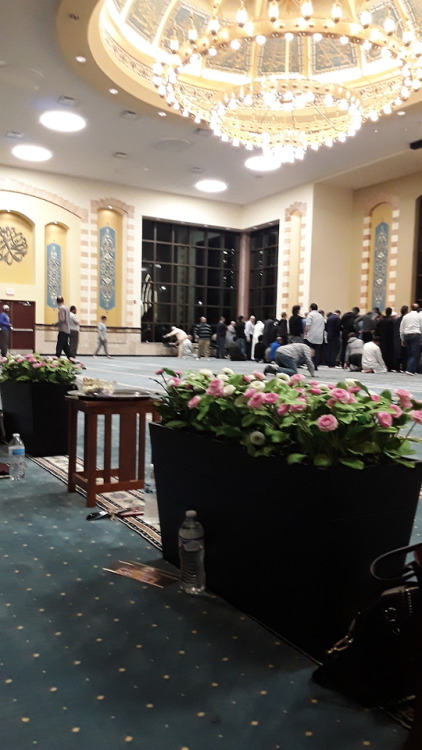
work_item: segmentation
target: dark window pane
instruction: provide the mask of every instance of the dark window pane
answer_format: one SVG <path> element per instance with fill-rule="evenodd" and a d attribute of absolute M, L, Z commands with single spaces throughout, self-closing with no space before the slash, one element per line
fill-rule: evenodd
<path fill-rule="evenodd" d="M 207 302 L 208 306 L 214 306 L 218 307 L 220 306 L 221 298 L 221 293 L 220 289 L 208 289 L 207 292 Z"/>
<path fill-rule="evenodd" d="M 174 225 L 174 241 L 177 243 L 189 244 L 189 227 L 181 225 Z"/>
<path fill-rule="evenodd" d="M 208 287 L 213 286 L 220 286 L 221 282 L 221 271 L 219 270 L 213 270 L 209 269 L 207 273 L 207 285 Z"/>
<path fill-rule="evenodd" d="M 167 304 L 163 304 L 159 303 L 157 306 L 157 312 L 156 323 L 166 323 L 168 326 L 173 324 L 171 319 L 172 317 L 172 310 L 171 305 Z"/>
<path fill-rule="evenodd" d="M 159 222 L 157 225 L 157 241 L 160 242 L 168 242 L 168 243 L 172 242 L 172 224 L 170 223 Z"/>
<path fill-rule="evenodd" d="M 275 248 L 272 247 L 265 250 L 263 254 L 263 265 L 266 266 L 274 266 L 276 263 L 276 252 Z"/>
<path fill-rule="evenodd" d="M 193 301 L 195 306 L 201 306 L 200 303 L 204 306 L 206 299 L 205 297 L 206 291 L 203 287 L 195 287 L 194 290 L 194 299 Z"/>
<path fill-rule="evenodd" d="M 275 285 L 276 281 L 276 269 L 274 268 L 268 268 L 264 270 L 263 275 L 263 285 L 266 286 L 271 286 Z"/>
<path fill-rule="evenodd" d="M 205 230 L 202 230 L 198 228 L 191 228 L 190 233 L 190 244 L 193 245 L 202 245 L 202 247 L 205 243 Z"/>
<path fill-rule="evenodd" d="M 163 264 L 156 263 L 154 267 L 154 273 L 153 278 L 156 283 L 167 283 L 171 282 L 172 278 L 172 266 Z"/>
<path fill-rule="evenodd" d="M 156 285 L 156 288 L 158 300 L 159 307 L 161 303 L 171 303 L 171 293 L 172 287 L 169 285 L 162 284 L 160 285 Z"/>
<path fill-rule="evenodd" d="M 173 301 L 179 305 L 185 305 L 189 303 L 190 290 L 190 286 L 181 285 L 177 285 L 173 287 Z"/>
<path fill-rule="evenodd" d="M 208 233 L 208 247 L 211 248 L 220 248 L 221 246 L 221 242 L 222 236 L 221 232 L 214 230 L 209 230 Z"/>
<path fill-rule="evenodd" d="M 173 268 L 173 279 L 174 283 L 179 284 L 188 284 L 190 281 L 190 269 L 186 266 L 175 265 Z"/>
<path fill-rule="evenodd" d="M 206 253 L 205 249 L 199 247 L 195 247 L 193 250 L 193 263 L 204 266 L 206 262 Z"/>
<path fill-rule="evenodd" d="M 194 271 L 195 284 L 199 286 L 204 286 L 205 284 L 205 269 L 201 268 L 195 268 Z"/>
<path fill-rule="evenodd" d="M 143 261 L 141 270 L 142 272 L 142 280 L 144 281 L 147 274 L 152 278 L 154 278 L 154 264 L 146 262 L 144 262 Z"/>
<path fill-rule="evenodd" d="M 175 246 L 174 262 L 177 264 L 184 264 L 186 265 L 190 263 L 190 248 L 186 246 Z"/>
<path fill-rule="evenodd" d="M 152 240 L 154 239 L 154 232 L 155 222 L 151 220 L 145 219 L 143 220 L 142 231 L 142 235 L 143 239 L 147 239 Z"/>
<path fill-rule="evenodd" d="M 142 260 L 153 260 L 154 252 L 154 246 L 152 243 L 148 242 L 143 242 L 142 245 Z"/>
<path fill-rule="evenodd" d="M 169 245 L 157 244 L 156 255 L 156 260 L 159 262 L 163 262 L 172 263 L 172 247 Z"/>
<path fill-rule="evenodd" d="M 222 262 L 222 251 L 219 249 L 215 250 L 213 249 L 209 249 L 208 252 L 208 265 L 212 267 L 219 267 Z"/>

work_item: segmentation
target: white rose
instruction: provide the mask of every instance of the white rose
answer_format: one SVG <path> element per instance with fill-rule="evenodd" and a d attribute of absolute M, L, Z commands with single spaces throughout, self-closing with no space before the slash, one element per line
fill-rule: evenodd
<path fill-rule="evenodd" d="M 249 388 L 252 388 L 258 391 L 260 391 L 265 390 L 266 384 L 266 383 L 262 381 L 258 381 L 254 380 L 249 384 Z"/>
<path fill-rule="evenodd" d="M 236 390 L 235 386 L 228 384 L 224 386 L 223 391 L 224 396 L 228 396 L 232 395 L 235 391 Z"/>
<path fill-rule="evenodd" d="M 226 367 L 221 371 L 227 375 L 233 375 L 234 373 L 235 372 L 231 369 L 227 367 Z"/>
<path fill-rule="evenodd" d="M 199 374 L 213 379 L 214 375 L 212 371 L 208 369 L 201 369 L 199 372 Z"/>
<path fill-rule="evenodd" d="M 286 373 L 277 373 L 276 376 L 277 379 L 283 380 L 287 382 L 291 379 L 290 378 Z"/>

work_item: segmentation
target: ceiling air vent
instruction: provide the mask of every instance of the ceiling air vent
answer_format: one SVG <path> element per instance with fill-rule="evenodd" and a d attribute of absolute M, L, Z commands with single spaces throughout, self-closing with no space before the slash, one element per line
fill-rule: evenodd
<path fill-rule="evenodd" d="M 131 110 L 122 110 L 120 114 L 120 117 L 127 120 L 135 120 L 139 119 L 140 115 L 135 111 Z"/>

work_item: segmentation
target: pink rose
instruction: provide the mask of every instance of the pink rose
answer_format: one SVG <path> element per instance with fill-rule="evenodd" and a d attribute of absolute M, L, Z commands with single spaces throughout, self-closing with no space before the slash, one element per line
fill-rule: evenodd
<path fill-rule="evenodd" d="M 253 407 L 253 408 L 260 407 L 265 401 L 265 396 L 268 394 L 265 394 L 260 391 L 256 392 L 255 390 L 255 392 L 251 397 L 248 402 L 248 406 Z"/>
<path fill-rule="evenodd" d="M 396 389 L 395 392 L 399 397 L 410 398 L 412 394 L 407 390 L 406 389 L 398 388 L 400 389 Z"/>
<path fill-rule="evenodd" d="M 394 419 L 395 418 L 399 418 L 403 413 L 402 409 L 397 405 L 393 404 L 389 406 L 391 407 L 390 408 L 393 412 Z"/>
<path fill-rule="evenodd" d="M 410 409 L 413 405 L 411 400 L 409 399 L 404 398 L 400 399 L 400 404 L 403 409 Z"/>
<path fill-rule="evenodd" d="M 377 394 L 371 394 L 371 400 L 375 402 L 379 402 L 380 400 L 380 396 Z"/>
<path fill-rule="evenodd" d="M 37 369 L 43 366 L 43 363 L 35 362 L 32 365 L 32 367 L 35 369 Z"/>
<path fill-rule="evenodd" d="M 299 373 L 292 375 L 289 382 L 290 385 L 294 385 L 294 384 L 304 380 L 305 379 L 304 375 L 303 375 Z"/>
<path fill-rule="evenodd" d="M 362 389 L 358 386 L 349 386 L 347 390 L 351 393 L 356 393 L 360 391 Z"/>
<path fill-rule="evenodd" d="M 253 380 L 252 376 L 247 375 L 243 375 L 243 379 L 244 381 L 249 383 Z"/>
<path fill-rule="evenodd" d="M 314 395 L 319 395 L 323 392 L 322 391 L 319 387 L 315 386 L 308 389 L 310 390 L 308 391 Z"/>
<path fill-rule="evenodd" d="M 201 400 L 202 399 L 198 396 L 194 396 L 188 403 L 188 407 L 191 409 L 196 408 L 200 402 Z"/>
<path fill-rule="evenodd" d="M 270 393 L 266 393 L 262 394 L 264 395 L 263 403 L 269 404 L 273 404 L 277 402 L 279 399 L 279 395 L 273 392 L 268 392 Z"/>
<path fill-rule="evenodd" d="M 322 415 L 317 421 L 317 425 L 320 431 L 324 432 L 335 431 L 338 426 L 338 422 L 336 418 L 332 415 Z"/>
<path fill-rule="evenodd" d="M 291 410 L 294 412 L 300 412 L 306 409 L 307 408 L 307 404 L 304 402 L 298 402 L 291 405 Z"/>
<path fill-rule="evenodd" d="M 223 395 L 223 386 L 224 388 L 222 381 L 217 378 L 211 380 L 207 389 L 206 388 L 206 393 L 213 396 L 218 397 Z"/>
<path fill-rule="evenodd" d="M 376 415 L 376 416 L 381 427 L 385 427 L 386 428 L 391 426 L 393 422 L 393 417 L 391 413 L 379 411 Z"/>
<path fill-rule="evenodd" d="M 265 378 L 264 374 L 262 372 L 258 371 L 253 371 L 252 375 L 258 380 L 264 380 Z"/>
<path fill-rule="evenodd" d="M 163 374 L 164 370 L 162 367 L 161 369 L 160 369 L 156 371 L 155 372 L 156 375 L 160 375 Z"/>
<path fill-rule="evenodd" d="M 336 400 L 346 404 L 350 402 L 351 396 L 351 394 L 345 389 L 335 387 L 337 388 L 332 389 L 331 392 L 331 397 Z"/>
<path fill-rule="evenodd" d="M 411 413 L 411 418 L 416 422 L 419 424 L 422 424 L 422 410 L 413 410 Z"/>
<path fill-rule="evenodd" d="M 282 403 L 284 404 L 280 404 L 277 408 L 277 413 L 281 416 L 282 416 L 287 413 L 290 409 L 290 405 L 288 404 Z"/>
<path fill-rule="evenodd" d="M 175 377 L 176 378 L 170 378 L 167 383 L 168 386 L 173 387 L 177 387 L 181 384 L 181 380 L 179 378 Z"/>

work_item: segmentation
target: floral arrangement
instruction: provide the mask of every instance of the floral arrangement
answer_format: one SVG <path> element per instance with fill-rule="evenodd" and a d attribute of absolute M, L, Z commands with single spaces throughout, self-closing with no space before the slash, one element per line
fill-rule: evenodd
<path fill-rule="evenodd" d="M 78 373 L 85 368 L 83 364 L 73 359 L 68 360 L 66 357 L 44 356 L 35 353 L 24 355 L 10 355 L 0 358 L 0 383 L 6 381 L 29 382 L 61 384 L 66 385 L 74 385 Z"/>
<path fill-rule="evenodd" d="M 409 456 L 415 452 L 410 442 L 421 440 L 409 435 L 416 424 L 422 424 L 422 402 L 416 401 L 406 389 L 385 390 L 380 394 L 372 393 L 364 384 L 348 378 L 336 385 L 307 379 L 299 373 L 290 377 L 282 373 L 268 380 L 260 371 L 249 374 L 236 374 L 229 368 L 224 368 L 217 376 L 207 369 L 183 374 L 164 367 L 156 373 L 162 378 L 159 382 L 164 388 L 164 394 L 156 405 L 165 426 L 174 429 L 190 429 L 241 444 L 252 456 L 278 456 L 288 464 L 304 463 L 320 467 L 343 465 L 356 469 L 384 463 L 398 463 L 412 468 L 414 463 Z"/>

